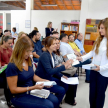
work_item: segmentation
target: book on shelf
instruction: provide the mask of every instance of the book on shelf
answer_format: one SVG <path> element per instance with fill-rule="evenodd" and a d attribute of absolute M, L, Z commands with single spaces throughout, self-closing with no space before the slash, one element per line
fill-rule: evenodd
<path fill-rule="evenodd" d="M 73 60 L 72 66 L 76 65 L 80 63 L 77 59 L 76 61 L 77 56 L 73 53 L 71 54 L 67 54 L 67 58 L 68 60 L 71 59 Z"/>
<path fill-rule="evenodd" d="M 56 85 L 56 82 L 54 81 L 40 81 L 35 83 L 37 84 L 35 85 L 42 84 L 42 82 L 44 86 L 49 86 Z"/>
<path fill-rule="evenodd" d="M 97 32 L 97 26 L 93 26 L 87 25 L 86 28 L 86 32 Z"/>
<path fill-rule="evenodd" d="M 49 94 L 50 96 L 50 91 L 45 89 L 40 89 L 42 90 L 36 89 L 35 90 L 31 90 L 30 93 L 31 95 L 36 96 L 42 98 L 46 98 L 44 99 L 48 98 Z"/>
<path fill-rule="evenodd" d="M 62 25 L 62 30 L 64 30 L 68 31 L 69 30 L 69 26 L 67 25 Z"/>
<path fill-rule="evenodd" d="M 100 20 L 96 20 L 95 24 L 99 24 Z"/>
<path fill-rule="evenodd" d="M 96 21 L 95 19 L 91 19 L 91 25 L 95 25 Z"/>
<path fill-rule="evenodd" d="M 90 34 L 86 34 L 85 39 L 90 39 Z"/>
<path fill-rule="evenodd" d="M 0 67 L 0 75 L 7 67 L 7 65 Z"/>
<path fill-rule="evenodd" d="M 94 41 L 89 40 L 85 40 L 84 43 L 84 45 L 93 45 L 94 43 Z"/>
<path fill-rule="evenodd" d="M 70 32 L 71 31 L 77 31 L 78 29 L 78 27 L 76 26 L 70 26 L 71 28 Z"/>
<path fill-rule="evenodd" d="M 85 64 L 87 65 L 82 65 L 82 68 L 85 69 L 92 70 L 98 68 L 93 64 Z"/>
<path fill-rule="evenodd" d="M 91 24 L 91 19 L 86 19 L 86 24 Z"/>

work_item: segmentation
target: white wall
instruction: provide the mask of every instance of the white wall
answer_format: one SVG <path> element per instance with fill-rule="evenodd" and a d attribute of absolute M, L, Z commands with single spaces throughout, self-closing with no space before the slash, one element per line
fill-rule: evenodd
<path fill-rule="evenodd" d="M 31 17 L 31 23 L 32 21 L 31 26 L 31 31 L 34 27 L 38 27 L 39 30 L 42 36 L 45 36 L 45 28 L 46 28 L 49 21 L 51 21 L 53 25 L 53 28 L 58 28 L 58 32 L 60 32 L 61 26 L 61 22 L 64 20 L 68 20 L 66 21 L 71 22 L 71 20 L 80 20 L 80 11 L 78 10 L 74 10 L 68 11 L 70 10 L 66 11 L 68 10 L 56 10 L 58 11 L 54 10 L 56 11 L 52 10 L 32 10 Z"/>
<path fill-rule="evenodd" d="M 85 34 L 86 19 L 103 19 L 107 17 L 108 17 L 108 0 L 82 0 L 82 5 L 81 3 L 82 8 L 81 6 L 80 20 L 80 24 L 79 31 L 84 34 Z"/>
<path fill-rule="evenodd" d="M 53 26 L 54 28 L 58 28 L 58 31 L 60 31 L 61 27 L 61 23 L 63 20 L 67 20 L 69 22 L 72 20 L 78 20 L 82 21 L 80 23 L 80 33 L 81 31 L 84 35 L 85 33 L 85 23 L 87 18 L 96 19 L 102 19 L 106 17 L 108 17 L 108 0 L 82 0 L 83 7 L 81 7 L 81 11 L 79 10 L 31 10 L 31 29 L 32 31 L 34 27 L 38 27 L 39 30 L 42 36 L 45 36 L 45 27 L 46 27 L 48 22 L 51 21 L 53 22 Z M 15 11 L 11 11 L 11 23 L 12 23 L 11 27 L 14 27 L 16 23 L 19 23 L 19 31 L 23 31 L 28 33 L 27 29 L 25 29 L 25 20 L 27 19 L 26 16 L 26 10 L 13 10 Z M 86 12 L 85 10 L 86 8 Z"/>
<path fill-rule="evenodd" d="M 19 26 L 19 32 L 22 31 L 26 32 L 25 29 L 25 24 L 26 14 L 26 10 L 12 10 L 11 13 L 11 28 L 15 27 L 16 26 L 16 22 Z"/>
<path fill-rule="evenodd" d="M 89 0 L 89 13 L 88 11 L 89 15 L 88 13 L 88 18 L 97 19 L 102 19 L 108 17 L 108 0 Z"/>

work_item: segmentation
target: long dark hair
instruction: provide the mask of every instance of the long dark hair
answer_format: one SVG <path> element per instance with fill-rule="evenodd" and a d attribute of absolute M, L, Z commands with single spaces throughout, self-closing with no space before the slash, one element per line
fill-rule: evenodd
<path fill-rule="evenodd" d="M 58 48 L 55 52 L 54 50 L 54 54 L 59 55 L 60 57 L 60 52 Z M 60 39 L 55 39 L 58 40 Z"/>

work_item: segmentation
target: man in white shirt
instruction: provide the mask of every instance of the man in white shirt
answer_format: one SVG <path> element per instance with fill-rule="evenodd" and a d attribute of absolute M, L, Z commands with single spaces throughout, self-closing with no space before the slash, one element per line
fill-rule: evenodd
<path fill-rule="evenodd" d="M 65 61 L 67 60 L 67 56 L 65 55 L 70 54 L 74 53 L 76 56 L 80 56 L 79 53 L 75 52 L 74 51 L 70 45 L 68 43 L 68 35 L 66 34 L 61 34 L 60 37 L 61 42 L 60 43 L 60 51 Z M 74 67 L 82 67 L 82 65 L 91 63 L 91 60 L 89 59 L 83 62 L 79 62 L 81 63 L 77 65 L 74 65 Z M 90 79 L 90 70 L 86 70 L 86 78 L 85 82 L 89 83 Z"/>
<path fill-rule="evenodd" d="M 63 57 L 66 58 L 67 58 L 66 55 L 68 54 L 75 53 L 75 55 L 80 56 L 79 53 L 75 52 L 68 43 L 68 36 L 66 34 L 62 34 L 60 37 L 61 42 L 60 43 L 60 52 L 61 52 Z"/>

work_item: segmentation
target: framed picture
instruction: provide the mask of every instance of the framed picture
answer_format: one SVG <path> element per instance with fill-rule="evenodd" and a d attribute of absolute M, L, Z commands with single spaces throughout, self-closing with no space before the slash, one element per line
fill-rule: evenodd
<path fill-rule="evenodd" d="M 31 26 L 31 21 L 29 20 L 25 20 L 25 28 L 30 28 Z"/>

